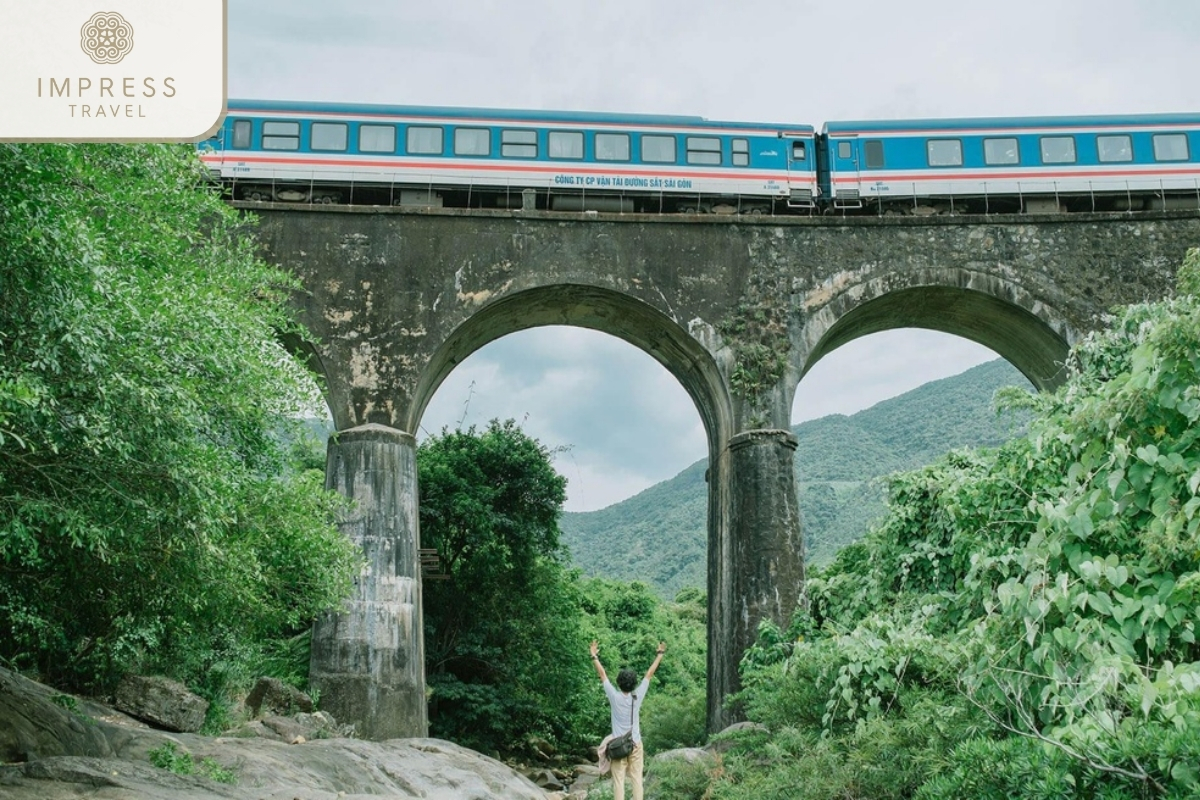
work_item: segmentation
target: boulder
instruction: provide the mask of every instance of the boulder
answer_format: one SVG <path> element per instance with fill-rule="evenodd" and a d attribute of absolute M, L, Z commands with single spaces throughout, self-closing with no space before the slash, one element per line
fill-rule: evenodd
<path fill-rule="evenodd" d="M 586 797 L 592 786 L 600 781 L 602 777 L 598 767 L 593 764 L 577 765 L 573 771 L 573 778 L 570 784 L 570 793 L 571 797 L 579 796 Z"/>
<path fill-rule="evenodd" d="M 0 762 L 0 787 L 3 800 L 79 800 L 83 798 L 133 800 L 392 800 L 545 800 L 547 793 L 503 763 L 445 741 L 426 738 L 399 739 L 382 742 L 330 738 L 293 744 L 265 739 L 215 738 L 186 733 L 172 734 L 133 724 L 106 707 L 66 696 L 0 668 Z M 173 763 L 193 766 L 192 775 L 153 766 L 150 755 L 170 747 Z M 235 776 L 235 784 L 216 782 L 211 775 Z"/>
<path fill-rule="evenodd" d="M 131 676 L 123 678 L 116 690 L 114 700 L 116 707 L 122 711 L 165 730 L 177 732 L 196 732 L 203 726 L 209 703 L 189 690 L 181 683 L 161 676 Z"/>
<path fill-rule="evenodd" d="M 314 703 L 308 695 L 276 678 L 262 677 L 257 682 L 245 700 L 245 704 L 254 716 L 270 714 L 287 716 L 299 712 L 310 713 L 314 711 Z"/>
<path fill-rule="evenodd" d="M 71 754 L 90 756 L 106 756 L 112 753 L 104 735 L 84 711 L 83 703 L 73 696 L 62 694 L 13 672 L 0 669 L 0 763 L 33 761 L 41 758 Z"/>
<path fill-rule="evenodd" d="M 541 761 L 551 761 L 557 753 L 556 749 L 552 743 L 541 737 L 531 737 L 528 742 L 530 748 Z"/>
<path fill-rule="evenodd" d="M 658 753 L 654 756 L 652 760 L 661 762 L 670 761 L 684 761 L 690 763 L 701 761 L 713 761 L 714 755 L 710 750 L 702 748 L 679 748 Z"/>
<path fill-rule="evenodd" d="M 564 791 L 566 787 L 562 780 L 552 771 L 548 769 L 537 769 L 525 774 L 531 781 L 540 788 L 546 791 Z"/>

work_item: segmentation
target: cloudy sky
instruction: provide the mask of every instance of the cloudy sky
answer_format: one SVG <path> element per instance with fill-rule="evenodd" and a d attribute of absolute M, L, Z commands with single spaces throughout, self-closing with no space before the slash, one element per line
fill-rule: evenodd
<path fill-rule="evenodd" d="M 1010 0 L 1000 3 L 936 0 L 813 2 L 799 0 L 426 0 L 228 0 L 228 87 L 229 97 L 701 115 L 713 119 L 819 124 L 838 119 L 1176 112 L 1200 110 L 1200 4 L 1185 0 Z M 645 354 L 610 336 L 582 329 L 544 328 L 506 336 L 475 353 L 450 375 L 426 411 L 419 437 L 450 427 L 512 417 L 550 448 L 565 447 L 555 464 L 569 480 L 567 510 L 599 509 L 673 476 L 706 453 L 704 432 L 691 401 L 670 375 Z M 844 346 L 811 369 L 798 390 L 792 422 L 856 410 L 997 356 L 972 342 L 928 331 L 902 330 L 867 336 Z"/>

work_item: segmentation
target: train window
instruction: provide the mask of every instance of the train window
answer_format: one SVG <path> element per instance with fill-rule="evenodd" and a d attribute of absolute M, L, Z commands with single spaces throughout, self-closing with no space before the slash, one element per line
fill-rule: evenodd
<path fill-rule="evenodd" d="M 262 148 L 272 150 L 299 150 L 300 122 L 263 121 L 263 127 Z"/>
<path fill-rule="evenodd" d="M 442 137 L 443 133 L 441 128 L 427 127 L 423 125 L 409 125 L 406 143 L 409 155 L 433 155 L 440 156 L 442 152 Z"/>
<path fill-rule="evenodd" d="M 848 141 L 840 141 L 838 144 L 837 157 L 841 159 L 848 159 L 852 158 L 852 144 Z"/>
<path fill-rule="evenodd" d="M 1157 161 L 1186 161 L 1189 157 L 1188 142 L 1185 134 L 1178 133 L 1170 134 L 1156 134 L 1152 136 L 1155 159 Z"/>
<path fill-rule="evenodd" d="M 743 167 L 748 166 L 749 160 L 749 146 L 748 139 L 740 138 L 735 138 L 731 140 L 732 160 L 733 165 Z M 804 159 L 803 150 L 803 142 L 795 142 L 793 145 L 793 159 L 802 160 Z M 795 144 L 801 145 L 801 151 L 798 159 L 795 153 Z"/>
<path fill-rule="evenodd" d="M 880 169 L 884 167 L 883 144 L 882 140 L 869 140 L 864 142 L 864 149 L 865 165 L 867 169 Z"/>
<path fill-rule="evenodd" d="M 1131 137 L 1127 135 L 1102 135 L 1097 137 L 1097 150 L 1099 162 L 1127 162 L 1132 161 L 1132 150 Z"/>
<path fill-rule="evenodd" d="M 233 127 L 232 148 L 245 149 L 251 147 L 252 129 L 252 123 L 250 120 L 241 119 L 233 121 Z"/>
<path fill-rule="evenodd" d="M 596 133 L 595 138 L 595 158 L 599 161 L 629 161 L 631 152 L 629 134 L 605 133 Z"/>
<path fill-rule="evenodd" d="M 721 165 L 721 140 L 714 137 L 686 137 L 687 163 L 692 164 Z"/>
<path fill-rule="evenodd" d="M 676 152 L 676 140 L 674 136 L 652 135 L 644 135 L 641 139 L 641 161 L 649 163 L 675 163 L 677 159 Z"/>
<path fill-rule="evenodd" d="M 311 128 L 310 135 L 311 139 L 310 143 L 313 150 L 336 151 L 343 151 L 347 150 L 348 134 L 348 125 L 344 123 L 333 123 L 313 122 Z"/>
<path fill-rule="evenodd" d="M 504 129 L 501 133 L 501 155 L 505 157 L 532 158 L 537 158 L 537 134 L 536 130 L 512 129 Z"/>
<path fill-rule="evenodd" d="M 1041 154 L 1043 164 L 1076 163 L 1076 151 L 1074 137 L 1067 136 L 1065 137 L 1043 137 L 1040 142 Z"/>
<path fill-rule="evenodd" d="M 1011 137 L 1002 138 L 985 138 L 983 142 L 984 160 L 986 165 L 1015 165 L 1020 163 L 1019 146 L 1018 139 Z"/>
<path fill-rule="evenodd" d="M 548 156 L 553 159 L 582 159 L 584 155 L 584 136 L 582 132 L 562 131 L 551 131 L 548 135 Z"/>
<path fill-rule="evenodd" d="M 927 141 L 928 166 L 935 167 L 959 166 L 963 165 L 962 144 L 960 139 L 932 139 Z"/>
<path fill-rule="evenodd" d="M 482 128 L 465 128 L 461 127 L 454 130 L 454 154 L 461 156 L 490 156 L 490 130 Z"/>
<path fill-rule="evenodd" d="M 394 125 L 358 125 L 358 153 L 396 153 L 396 129 Z"/>

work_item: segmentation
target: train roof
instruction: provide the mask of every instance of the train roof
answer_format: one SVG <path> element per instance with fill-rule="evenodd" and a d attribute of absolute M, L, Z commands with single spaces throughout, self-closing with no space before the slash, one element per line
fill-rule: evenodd
<path fill-rule="evenodd" d="M 1037 117 L 1007 117 L 834 121 L 826 122 L 823 131 L 828 134 L 920 132 L 927 131 L 1060 129 L 1069 128 L 1131 128 L 1182 125 L 1200 125 L 1200 113 L 1190 113 Z"/>
<path fill-rule="evenodd" d="M 802 132 L 814 132 L 814 126 L 807 124 L 712 120 L 699 116 L 547 110 L 391 105 L 241 99 L 230 99 L 227 103 L 228 113 L 270 112 L 294 114 L 298 116 L 386 116 L 456 118 L 474 120 L 618 125 L 706 127 L 753 130 L 766 128 Z"/>

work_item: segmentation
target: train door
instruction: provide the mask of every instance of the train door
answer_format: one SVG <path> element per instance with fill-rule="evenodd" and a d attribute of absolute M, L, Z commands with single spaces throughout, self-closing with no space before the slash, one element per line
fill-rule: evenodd
<path fill-rule="evenodd" d="M 856 136 L 830 134 L 828 140 L 832 197 L 834 208 L 858 208 L 862 207 L 859 156 L 859 142 Z"/>
<path fill-rule="evenodd" d="M 794 208 L 813 208 L 816 191 L 816 171 L 814 165 L 816 156 L 813 138 L 810 134 L 797 135 L 783 134 L 787 160 L 789 193 L 787 206 Z"/>

